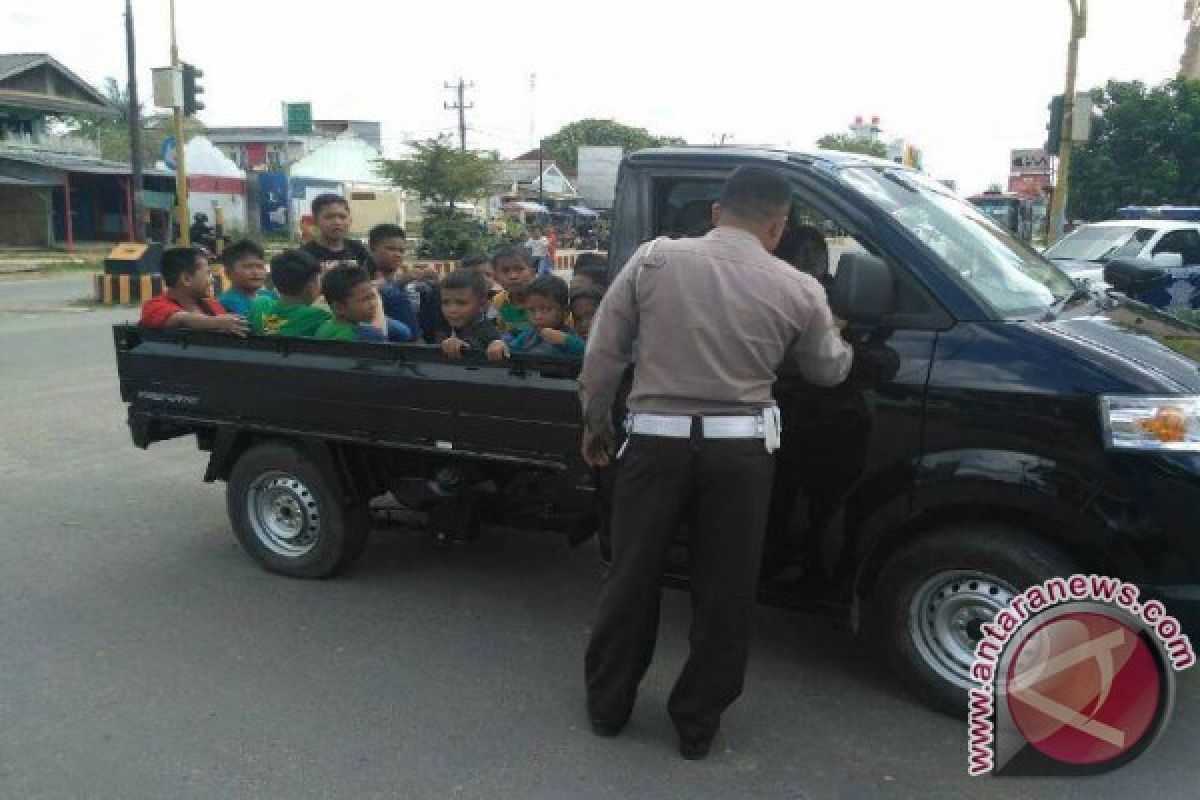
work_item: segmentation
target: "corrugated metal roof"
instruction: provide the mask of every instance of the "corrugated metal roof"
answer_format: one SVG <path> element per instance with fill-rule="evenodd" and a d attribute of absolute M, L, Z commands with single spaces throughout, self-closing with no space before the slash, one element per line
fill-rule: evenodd
<path fill-rule="evenodd" d="M 132 171 L 131 164 L 92 157 L 28 149 L 14 149 L 0 148 L 0 161 L 11 160 L 55 170 L 96 174 L 130 175 Z M 142 173 L 147 176 L 172 177 L 174 173 L 146 166 Z"/>

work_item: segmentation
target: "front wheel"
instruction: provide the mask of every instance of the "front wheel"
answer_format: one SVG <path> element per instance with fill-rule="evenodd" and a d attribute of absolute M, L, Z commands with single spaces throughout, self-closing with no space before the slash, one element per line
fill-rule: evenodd
<path fill-rule="evenodd" d="M 928 704 L 959 717 L 967 712 L 969 690 L 974 684 L 970 676 L 976 646 L 982 638 L 982 627 L 1026 588 L 1056 576 L 1068 576 L 1077 570 L 1054 546 L 1024 532 L 1004 526 L 970 523 L 943 528 L 902 548 L 887 561 L 879 575 L 872 597 L 870 626 L 885 647 L 894 667 Z"/>
<path fill-rule="evenodd" d="M 267 570 L 296 578 L 325 578 L 348 566 L 361 552 L 367 540 L 369 518 L 365 507 L 343 504 L 323 471 L 298 449 L 287 444 L 273 442 L 255 445 L 241 455 L 231 472 L 227 486 L 227 509 L 236 537 L 250 556 Z"/>

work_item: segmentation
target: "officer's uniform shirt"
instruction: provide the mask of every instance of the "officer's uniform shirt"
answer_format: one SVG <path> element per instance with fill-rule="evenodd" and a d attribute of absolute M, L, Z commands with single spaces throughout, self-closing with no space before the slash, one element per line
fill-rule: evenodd
<path fill-rule="evenodd" d="M 789 353 L 802 376 L 815 385 L 832 386 L 843 382 L 849 371 L 853 355 L 834 323 L 823 287 L 812 277 L 768 253 L 754 235 L 737 227 L 719 226 L 700 238 L 674 240 L 660 239 L 639 248 L 614 281 L 596 313 L 579 382 L 588 424 L 595 431 L 606 425 L 625 368 L 634 360 L 637 366 L 627 408 L 634 412 L 683 415 L 748 414 L 775 404 L 771 392 L 778 367 Z"/>

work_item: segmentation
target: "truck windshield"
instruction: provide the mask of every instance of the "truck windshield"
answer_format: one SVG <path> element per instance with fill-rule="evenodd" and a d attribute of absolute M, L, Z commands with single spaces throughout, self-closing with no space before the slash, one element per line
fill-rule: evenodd
<path fill-rule="evenodd" d="M 1053 259 L 1091 261 L 1102 263 L 1110 259 L 1126 256 L 1136 256 L 1141 250 L 1144 243 L 1153 235 L 1153 231 L 1148 229 L 1139 230 L 1136 226 L 1085 225 L 1074 231 L 1046 250 L 1045 257 Z"/>
<path fill-rule="evenodd" d="M 940 257 L 948 269 L 956 271 L 997 315 L 1010 318 L 1044 314 L 1074 293 L 1074 285 L 1065 274 L 1011 234 L 989 221 L 983 213 L 939 184 L 909 170 L 868 167 L 846 167 L 839 172 L 843 180 L 875 202 Z"/>

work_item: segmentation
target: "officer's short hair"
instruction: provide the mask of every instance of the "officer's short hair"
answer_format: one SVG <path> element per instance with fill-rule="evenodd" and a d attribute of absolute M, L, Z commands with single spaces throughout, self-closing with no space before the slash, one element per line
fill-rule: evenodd
<path fill-rule="evenodd" d="M 726 181 L 720 200 L 722 209 L 738 217 L 754 222 L 765 222 L 788 208 L 791 204 L 792 188 L 788 180 L 776 169 L 761 166 L 745 165 L 736 169 Z"/>

